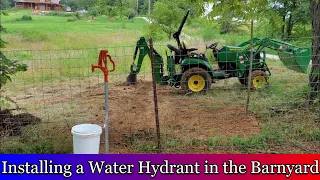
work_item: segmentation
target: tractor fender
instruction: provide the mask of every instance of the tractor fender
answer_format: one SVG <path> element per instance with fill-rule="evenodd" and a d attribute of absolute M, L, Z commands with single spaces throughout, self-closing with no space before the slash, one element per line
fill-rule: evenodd
<path fill-rule="evenodd" d="M 213 79 L 214 75 L 213 77 L 213 69 L 211 65 L 206 61 L 199 59 L 189 58 L 185 58 L 187 59 L 182 60 L 181 65 L 182 73 L 189 69 L 194 67 L 198 67 L 203 69 L 207 71 Z"/>

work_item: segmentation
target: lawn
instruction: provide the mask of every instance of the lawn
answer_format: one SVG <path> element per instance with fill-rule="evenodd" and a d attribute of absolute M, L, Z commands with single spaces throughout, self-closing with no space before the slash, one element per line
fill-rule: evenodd
<path fill-rule="evenodd" d="M 147 25 L 146 21 L 140 18 L 136 18 L 127 22 L 124 28 L 122 23 L 120 23 L 116 20 L 112 21 L 106 16 L 102 16 L 98 17 L 92 21 L 85 17 L 79 20 L 70 22 L 66 21 L 71 17 L 49 16 L 32 15 L 32 21 L 22 21 L 20 20 L 23 15 L 30 14 L 30 11 L 13 11 L 7 16 L 1 16 L 1 20 L 8 33 L 3 35 L 3 37 L 6 41 L 10 42 L 7 47 L 7 50 L 36 50 L 59 49 L 69 49 L 92 48 L 114 46 L 129 46 L 134 45 L 137 39 L 142 35 L 141 30 Z"/>

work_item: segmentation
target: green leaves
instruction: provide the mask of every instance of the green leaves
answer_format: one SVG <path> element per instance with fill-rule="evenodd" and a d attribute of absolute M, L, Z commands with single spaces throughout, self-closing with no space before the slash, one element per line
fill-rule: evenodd
<path fill-rule="evenodd" d="M 0 32 L 2 33 L 6 33 L 7 32 L 5 28 L 0 24 Z"/>
<path fill-rule="evenodd" d="M 0 90 L 8 81 L 12 81 L 10 76 L 15 74 L 16 73 L 20 71 L 25 71 L 27 70 L 27 66 L 26 64 L 18 63 L 20 62 L 10 60 L 6 58 L 2 52 L 0 52 Z"/>
<path fill-rule="evenodd" d="M 7 32 L 5 28 L 0 24 L 0 48 L 4 48 L 6 43 L 6 42 L 1 39 L 1 37 L 2 33 L 6 33 Z M 0 16 L 3 15 L 8 16 L 8 14 L 6 12 L 2 11 L 0 12 Z"/>
<path fill-rule="evenodd" d="M 20 63 L 17 61 L 13 61 L 7 58 L 6 57 L 3 53 L 4 52 L 0 51 L 0 90 L 8 81 L 12 81 L 11 76 L 12 75 L 13 75 L 20 71 L 26 71 L 27 69 L 27 65 L 22 63 Z M 6 42 L 1 39 L 1 36 L 0 39 L 0 48 L 4 48 L 6 43 Z M 6 32 L 6 30 L 0 23 L 0 35 Z M 8 15 L 8 14 L 2 11 L 0 14 L 3 15 Z M 0 102 L 0 107 L 2 107 L 2 106 Z"/>
<path fill-rule="evenodd" d="M 182 19 L 185 13 L 183 9 L 180 8 L 178 3 L 170 1 L 158 1 L 154 4 L 154 8 L 151 15 L 152 23 L 150 26 L 153 26 L 153 28 L 157 28 L 166 33 L 169 39 L 170 39 L 173 33 L 177 30 Z"/>
<path fill-rule="evenodd" d="M 10 108 L 11 107 L 9 101 L 9 97 L 5 96 L 4 97 L 0 97 L 0 107 L 5 108 Z"/>
<path fill-rule="evenodd" d="M 10 4 L 9 0 L 1 0 L 0 3 L 0 10 L 2 10 L 10 8 Z"/>
<path fill-rule="evenodd" d="M 201 7 L 206 4 L 212 4 L 212 11 L 209 16 L 212 18 L 218 16 L 223 16 L 231 13 L 236 18 L 246 20 L 258 20 L 263 17 L 263 12 L 265 12 L 268 8 L 268 0 L 249 0 L 251 1 L 245 0 L 210 0 L 206 1 L 202 0 L 189 0 L 193 2 L 195 1 L 200 4 Z"/>
<path fill-rule="evenodd" d="M 7 32 L 5 28 L 0 24 L 0 37 L 2 33 L 6 33 Z M 1 39 L 1 36 L 0 39 L 0 48 L 4 48 L 6 43 L 6 42 Z"/>

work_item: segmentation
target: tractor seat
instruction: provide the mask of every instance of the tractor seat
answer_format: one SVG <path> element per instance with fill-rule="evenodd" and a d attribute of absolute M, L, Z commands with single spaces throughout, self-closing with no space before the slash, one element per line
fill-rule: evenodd
<path fill-rule="evenodd" d="M 175 64 L 179 64 L 180 60 L 181 59 L 185 59 L 183 58 L 187 57 L 187 52 L 183 50 L 177 48 L 169 44 L 167 44 L 167 46 L 170 50 L 174 52 L 174 58 Z"/>
<path fill-rule="evenodd" d="M 204 55 L 206 54 L 200 53 L 191 53 L 190 57 L 200 59 L 208 62 L 208 60 L 206 56 Z"/>
<path fill-rule="evenodd" d="M 187 54 L 187 57 L 190 57 L 200 59 L 205 61 L 209 61 L 208 60 L 203 53 L 198 53 L 192 52 L 198 50 L 197 48 L 186 48 L 185 42 L 182 43 L 183 47 L 183 48 Z"/>

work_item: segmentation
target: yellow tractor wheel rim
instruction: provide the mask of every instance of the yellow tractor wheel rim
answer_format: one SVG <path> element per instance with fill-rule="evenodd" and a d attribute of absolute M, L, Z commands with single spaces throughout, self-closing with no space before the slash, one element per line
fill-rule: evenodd
<path fill-rule="evenodd" d="M 265 77 L 261 76 L 256 76 L 253 80 L 253 86 L 256 88 L 261 88 L 266 84 L 266 80 Z"/>
<path fill-rule="evenodd" d="M 205 87 L 205 80 L 202 76 L 198 75 L 194 75 L 190 77 L 188 81 L 188 86 L 190 90 L 194 92 L 198 92 L 202 91 Z"/>

